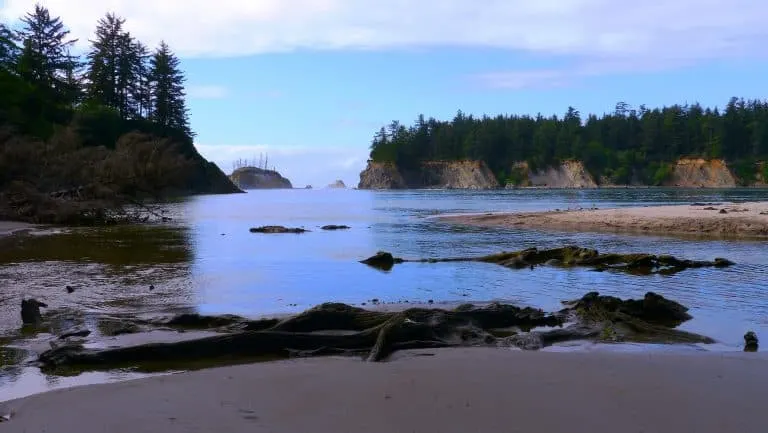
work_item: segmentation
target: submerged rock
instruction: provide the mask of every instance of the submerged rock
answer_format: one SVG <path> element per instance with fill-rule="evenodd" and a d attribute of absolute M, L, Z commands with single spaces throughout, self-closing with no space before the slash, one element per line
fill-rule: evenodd
<path fill-rule="evenodd" d="M 744 336 L 745 343 L 744 352 L 757 352 L 759 344 L 757 334 L 752 331 L 748 331 Z"/>
<path fill-rule="evenodd" d="M 326 225 L 320 228 L 323 230 L 343 230 L 350 229 L 350 227 L 345 225 Z"/>
<path fill-rule="evenodd" d="M 42 317 L 40 311 L 40 307 L 46 307 L 48 305 L 35 299 L 23 299 L 21 303 L 21 312 L 22 322 L 25 324 L 34 324 L 38 323 L 42 321 Z"/>
<path fill-rule="evenodd" d="M 59 339 L 65 339 L 71 337 L 85 337 L 91 334 L 91 331 L 86 328 L 82 326 L 76 326 L 66 330 L 59 335 Z"/>
<path fill-rule="evenodd" d="M 256 227 L 249 230 L 252 233 L 261 233 L 272 234 L 289 233 L 300 234 L 309 231 L 302 228 L 290 228 L 282 226 L 263 226 L 259 227 Z"/>

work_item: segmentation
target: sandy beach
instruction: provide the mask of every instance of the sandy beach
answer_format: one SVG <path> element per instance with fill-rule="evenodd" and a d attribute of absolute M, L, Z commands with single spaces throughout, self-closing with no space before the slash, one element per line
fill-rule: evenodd
<path fill-rule="evenodd" d="M 365 363 L 351 358 L 316 358 L 229 367 L 55 391 L 1 404 L 4 414 L 13 411 L 11 419 L 0 426 L 3 432 L 131 432 L 271 432 L 275 433 L 410 432 L 582 432 L 765 432 L 768 419 L 763 403 L 768 397 L 768 359 L 761 354 L 573 352 L 560 353 L 470 348 L 404 352 L 388 363 Z"/>
<path fill-rule="evenodd" d="M 524 213 L 506 213 L 443 216 L 439 220 L 447 222 L 477 226 L 603 232 L 621 232 L 664 235 L 689 235 L 707 237 L 733 237 L 768 238 L 768 202 L 753 202 L 749 203 L 737 203 L 679 205 L 583 210 L 558 210 L 546 212 Z"/>

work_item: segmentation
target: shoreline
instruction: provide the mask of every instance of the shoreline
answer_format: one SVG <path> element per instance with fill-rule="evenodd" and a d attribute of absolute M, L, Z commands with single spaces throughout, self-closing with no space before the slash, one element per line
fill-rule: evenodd
<path fill-rule="evenodd" d="M 443 222 L 473 226 L 530 229 L 543 229 L 588 232 L 628 233 L 658 235 L 690 235 L 704 237 L 729 238 L 752 238 L 761 239 L 768 238 L 768 201 L 763 202 L 723 203 L 699 203 L 687 205 L 639 206 L 603 209 L 558 210 L 551 211 L 516 213 L 492 213 L 439 216 L 434 219 Z"/>
<path fill-rule="evenodd" d="M 21 234 L 30 232 L 40 227 L 40 225 L 22 222 L 12 221 L 0 220 L 0 238 L 17 234 Z"/>
<path fill-rule="evenodd" d="M 763 374 L 767 357 L 763 354 L 634 354 L 607 352 L 532 352 L 477 348 L 410 350 L 385 363 L 369 363 L 342 357 L 312 358 L 225 367 L 59 390 L 0 403 L 0 415 L 12 414 L 2 429 L 8 432 L 39 431 L 55 432 L 218 431 L 366 431 L 372 433 L 398 431 L 439 431 L 444 432 L 497 431 L 506 426 L 522 431 L 567 432 L 578 426 L 579 431 L 614 432 L 617 425 L 631 426 L 633 430 L 661 432 L 694 431 L 705 433 L 726 431 L 763 432 L 768 416 L 761 407 L 768 394 L 768 375 Z"/>

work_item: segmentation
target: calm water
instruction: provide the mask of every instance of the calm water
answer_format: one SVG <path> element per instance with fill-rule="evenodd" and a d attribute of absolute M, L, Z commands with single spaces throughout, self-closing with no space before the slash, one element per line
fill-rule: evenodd
<path fill-rule="evenodd" d="M 78 230 L 54 236 L 26 238 L 0 250 L 0 338 L 19 339 L 18 299 L 32 295 L 76 322 L 96 327 L 98 316 L 195 310 L 207 314 L 229 313 L 251 316 L 296 312 L 329 300 L 357 304 L 376 298 L 384 302 L 455 302 L 499 300 L 557 310 L 562 300 L 576 298 L 591 290 L 624 297 L 639 297 L 652 290 L 688 305 L 694 318 L 682 327 L 718 339 L 717 350 L 738 350 L 747 329 L 768 336 L 768 258 L 765 241 L 700 240 L 658 237 L 471 228 L 438 223 L 432 218 L 437 214 L 498 211 L 527 211 L 590 207 L 606 207 L 767 199 L 768 190 L 749 189 L 729 190 L 614 189 L 610 190 L 529 190 L 480 192 L 446 191 L 379 192 L 343 190 L 254 191 L 248 194 L 197 197 L 169 206 L 169 213 L 175 217 L 173 226 Z M 689 270 L 673 276 L 640 276 L 547 268 L 514 271 L 493 265 L 476 263 L 404 264 L 385 274 L 356 262 L 382 249 L 407 258 L 475 255 L 533 247 L 552 247 L 574 244 L 609 252 L 646 252 L 695 259 L 729 258 L 737 263 L 733 268 Z M 0 375 L 0 398 L 24 379 L 38 387 L 55 380 L 107 381 L 102 374 L 67 379 L 24 376 L 17 367 L 15 375 Z M 248 233 L 250 227 L 268 224 L 304 227 L 314 231 L 300 235 L 261 235 Z M 318 228 L 326 224 L 345 224 L 353 227 L 347 231 L 325 232 Z M 69 284 L 79 289 L 70 296 L 63 288 Z M 14 354 L 4 354 L 0 361 L 10 364 Z"/>

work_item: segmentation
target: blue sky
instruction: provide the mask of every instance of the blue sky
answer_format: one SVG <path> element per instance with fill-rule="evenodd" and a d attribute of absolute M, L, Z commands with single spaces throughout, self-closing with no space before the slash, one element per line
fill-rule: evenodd
<path fill-rule="evenodd" d="M 87 41 L 97 19 L 109 10 L 125 17 L 130 31 L 151 45 L 164 38 L 180 54 L 187 77 L 188 102 L 199 151 L 228 172 L 234 159 L 253 157 L 268 151 L 272 163 L 297 186 L 323 186 L 338 178 L 354 186 L 367 158 L 370 139 L 378 128 L 394 119 L 409 123 L 420 113 L 448 120 L 460 109 L 471 114 L 524 113 L 562 114 L 570 104 L 585 114 L 612 111 L 617 101 L 655 106 L 689 102 L 723 106 L 730 96 L 765 98 L 768 93 L 768 60 L 764 41 L 768 39 L 768 3 L 752 0 L 648 0 L 640 4 L 603 0 L 447 0 L 415 3 L 403 0 L 216 0 L 165 0 L 161 2 L 144 0 L 53 0 L 40 2 L 62 17 L 75 36 Z M 0 14 L 6 21 L 33 7 L 33 0 L 0 0 Z"/>

